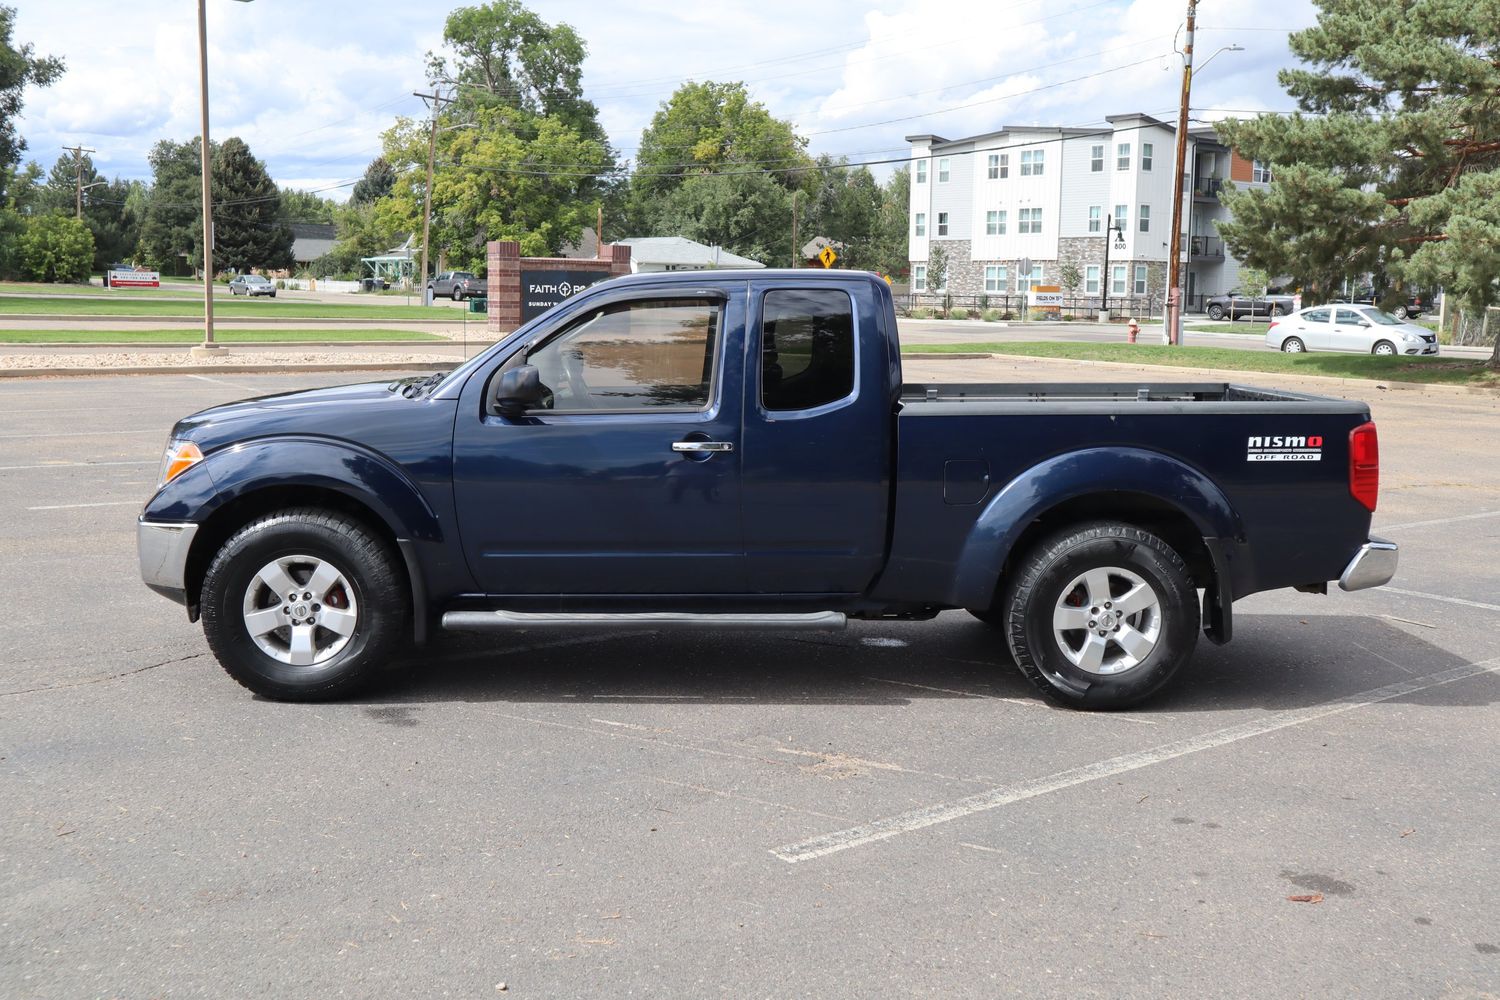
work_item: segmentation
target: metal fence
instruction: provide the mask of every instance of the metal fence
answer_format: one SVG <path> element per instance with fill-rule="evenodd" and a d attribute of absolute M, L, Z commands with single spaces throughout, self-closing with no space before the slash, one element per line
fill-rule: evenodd
<path fill-rule="evenodd" d="M 1500 307 L 1489 307 L 1481 313 L 1463 310 L 1457 310 L 1447 323 L 1452 344 L 1456 346 L 1476 346 L 1493 347 L 1500 332 Z"/>
<path fill-rule="evenodd" d="M 997 313 L 996 319 L 1020 319 L 1025 305 L 1025 296 L 1021 294 L 946 295 L 929 293 L 911 293 L 898 299 L 898 305 L 904 307 L 903 314 L 910 316 L 913 310 L 931 310 L 940 317 L 946 313 L 950 318 L 955 310 L 963 310 L 968 318 L 981 319 L 987 311 Z M 1142 320 L 1163 317 L 1163 302 L 1160 296 L 1122 296 L 1110 295 L 1107 301 L 1110 316 L 1117 319 L 1137 318 Z M 1104 302 L 1099 295 L 1064 297 L 1060 312 L 1063 320 L 1096 320 L 1102 310 Z"/>

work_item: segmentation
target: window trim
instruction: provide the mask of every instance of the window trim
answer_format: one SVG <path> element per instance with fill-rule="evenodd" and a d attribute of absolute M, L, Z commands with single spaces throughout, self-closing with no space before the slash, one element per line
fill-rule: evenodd
<path fill-rule="evenodd" d="M 913 238 L 927 238 L 927 212 L 915 212 L 913 222 Z"/>
<path fill-rule="evenodd" d="M 1087 233 L 1092 234 L 1103 234 L 1103 205 L 1092 205 L 1088 207 Z"/>
<path fill-rule="evenodd" d="M 942 157 L 938 159 L 938 165 L 936 173 L 936 179 L 937 183 L 949 183 L 951 179 L 951 157 Z"/>
<path fill-rule="evenodd" d="M 1116 171 L 1129 171 L 1131 167 L 1132 144 L 1128 142 L 1116 143 Z"/>
<path fill-rule="evenodd" d="M 1105 144 L 1091 144 L 1090 153 L 1090 172 L 1104 172 L 1105 152 Z M 1098 156 L 1094 155 L 1097 150 Z"/>
<path fill-rule="evenodd" d="M 986 264 L 984 268 L 984 294 L 1008 294 L 1009 276 L 1007 264 Z M 995 279 L 999 287 L 990 289 L 990 271 L 998 271 L 999 273 Z"/>
<path fill-rule="evenodd" d="M 1144 172 L 1152 172 L 1152 166 L 1154 162 L 1154 143 L 1150 142 L 1142 142 L 1140 145 L 1140 158 L 1141 170 Z"/>
<path fill-rule="evenodd" d="M 1150 229 L 1150 203 L 1142 203 L 1138 205 L 1137 222 L 1137 228 L 1138 232 L 1149 233 Z"/>
<path fill-rule="evenodd" d="M 912 273 L 913 287 L 913 291 L 919 293 L 926 293 L 927 289 L 928 264 L 924 263 L 914 263 Z"/>
<path fill-rule="evenodd" d="M 1098 295 L 1102 286 L 1102 265 L 1086 265 L 1084 275 L 1084 295 Z M 1090 290 L 1089 285 L 1091 279 L 1094 287 Z M 1091 271 L 1093 272 L 1092 280 L 1089 275 Z"/>
<path fill-rule="evenodd" d="M 860 313 L 853 294 L 844 288 L 811 284 L 807 286 L 790 286 L 762 287 L 756 299 L 754 328 L 755 332 L 755 347 L 753 369 L 754 392 L 757 414 L 765 420 L 809 419 L 852 405 L 861 395 L 862 370 Z M 849 303 L 851 325 L 853 377 L 850 392 L 843 397 L 812 407 L 796 410 L 769 410 L 764 405 L 763 369 L 759 361 L 763 348 L 765 300 L 771 293 L 788 292 L 834 292 L 844 295 Z"/>
<path fill-rule="evenodd" d="M 996 210 L 986 210 L 985 225 L 985 236 L 990 237 L 1007 235 L 1007 225 L 1008 221 L 1007 210 L 998 209 Z M 993 222 L 990 216 L 994 217 Z"/>
<path fill-rule="evenodd" d="M 950 222 L 948 220 L 950 213 L 946 212 L 937 212 L 935 224 L 937 237 L 945 237 L 949 235 Z"/>
<path fill-rule="evenodd" d="M 1143 296 L 1148 294 L 1149 282 L 1149 269 L 1147 264 L 1135 264 L 1132 276 L 1132 289 L 1139 289 L 1131 291 L 1133 296 Z"/>
<path fill-rule="evenodd" d="M 926 184 L 928 181 L 928 162 L 930 158 L 926 157 L 916 158 L 916 167 L 914 173 L 914 183 L 919 184 Z"/>

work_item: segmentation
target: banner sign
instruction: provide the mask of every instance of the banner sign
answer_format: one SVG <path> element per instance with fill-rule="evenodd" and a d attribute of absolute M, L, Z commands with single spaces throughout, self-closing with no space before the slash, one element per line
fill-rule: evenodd
<path fill-rule="evenodd" d="M 160 273 L 156 271 L 129 270 L 111 270 L 107 272 L 109 286 L 123 288 L 160 288 Z"/>
<path fill-rule="evenodd" d="M 525 322 L 535 318 L 573 295 L 610 278 L 609 272 L 601 270 L 522 270 L 520 274 L 521 294 L 521 320 Z"/>
<path fill-rule="evenodd" d="M 1028 300 L 1031 307 L 1045 309 L 1061 309 L 1064 303 L 1063 293 L 1059 291 L 1043 291 L 1033 290 L 1028 293 Z"/>

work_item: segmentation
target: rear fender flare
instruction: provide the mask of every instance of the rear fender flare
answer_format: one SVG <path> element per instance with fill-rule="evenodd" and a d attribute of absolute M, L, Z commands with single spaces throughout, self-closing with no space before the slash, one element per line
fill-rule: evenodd
<path fill-rule="evenodd" d="M 1034 520 L 1063 503 L 1089 495 L 1113 493 L 1144 494 L 1171 506 L 1190 519 L 1204 538 L 1236 539 L 1243 536 L 1241 519 L 1221 490 L 1201 472 L 1170 456 L 1144 449 L 1126 448 L 1092 448 L 1058 455 L 1035 466 L 1008 482 L 988 503 L 970 531 L 958 562 L 949 603 L 958 607 L 987 608 L 993 603 L 1001 569 L 1021 535 Z"/>

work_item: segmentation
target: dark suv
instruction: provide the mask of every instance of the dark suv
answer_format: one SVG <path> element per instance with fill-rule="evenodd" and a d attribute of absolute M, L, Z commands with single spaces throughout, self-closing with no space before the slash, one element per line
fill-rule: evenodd
<path fill-rule="evenodd" d="M 461 301 L 468 297 L 487 297 L 487 286 L 485 280 L 478 277 L 473 272 L 451 271 L 439 273 L 427 287 L 433 292 L 433 297 L 448 296 L 455 301 Z"/>
<path fill-rule="evenodd" d="M 1231 321 L 1240 316 L 1269 316 L 1274 317 L 1289 314 L 1296 308 L 1293 296 L 1274 289 L 1263 295 L 1248 293 L 1237 290 L 1224 294 L 1209 297 L 1205 303 L 1205 311 L 1209 318 L 1216 321 L 1228 317 Z"/>
<path fill-rule="evenodd" d="M 1353 295 L 1336 300 L 1379 306 L 1391 302 L 1388 311 L 1400 319 L 1416 318 L 1425 312 L 1430 312 L 1434 307 L 1434 298 L 1431 293 L 1415 290 L 1408 291 L 1403 302 L 1400 290 L 1382 291 L 1378 292 L 1371 286 L 1366 286 L 1355 291 Z"/>

